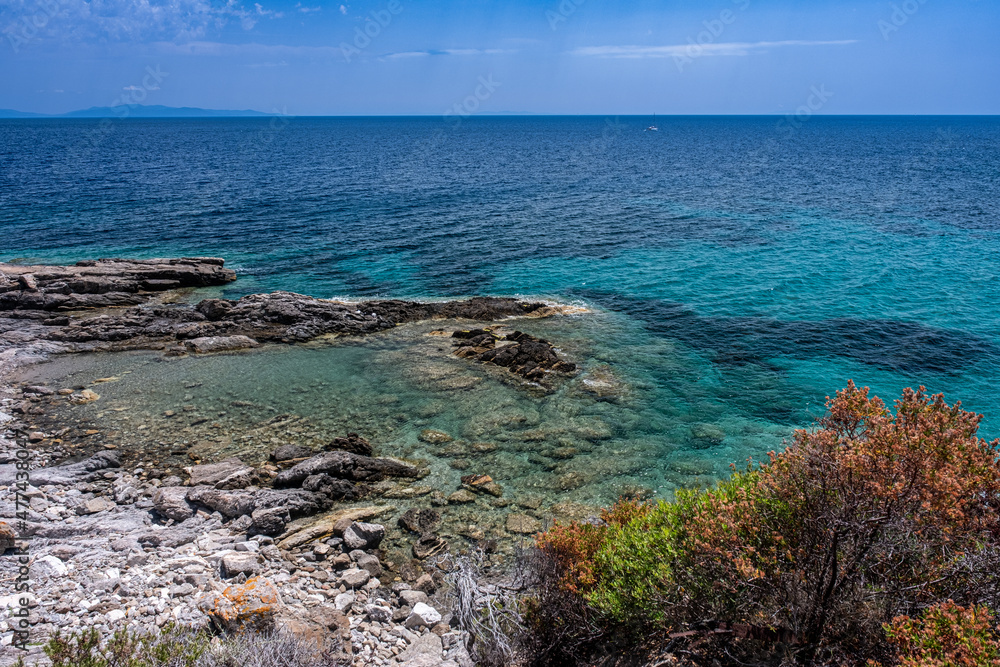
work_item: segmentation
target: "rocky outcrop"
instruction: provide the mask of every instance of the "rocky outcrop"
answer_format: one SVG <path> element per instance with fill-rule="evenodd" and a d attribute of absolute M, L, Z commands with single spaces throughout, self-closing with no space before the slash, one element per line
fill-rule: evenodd
<path fill-rule="evenodd" d="M 498 335 L 487 329 L 475 329 L 466 331 L 457 331 L 452 334 L 457 356 L 503 367 L 520 376 L 533 381 L 542 381 L 549 372 L 571 373 L 576 370 L 575 364 L 560 359 L 553 345 L 549 342 L 519 331 L 504 335 Z"/>
<path fill-rule="evenodd" d="M 333 451 L 314 456 L 297 464 L 291 468 L 278 474 L 274 481 L 275 488 L 284 488 L 302 485 L 311 476 L 324 474 L 339 479 L 374 482 L 391 477 L 418 478 L 425 474 L 423 470 L 415 466 L 391 459 L 383 458 L 373 458 L 342 451 Z"/>
<path fill-rule="evenodd" d="M 145 302 L 152 293 L 188 287 L 200 287 L 225 284 L 236 279 L 236 273 L 223 267 L 224 260 L 216 258 L 178 258 L 141 260 L 105 259 L 81 261 L 72 266 L 37 266 L 10 264 L 0 264 L 0 310 L 39 311 L 57 312 L 135 305 Z"/>

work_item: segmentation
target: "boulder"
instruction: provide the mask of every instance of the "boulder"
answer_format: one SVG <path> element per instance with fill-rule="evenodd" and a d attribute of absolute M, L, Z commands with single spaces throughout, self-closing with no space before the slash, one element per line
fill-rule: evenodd
<path fill-rule="evenodd" d="M 435 609 L 424 602 L 419 602 L 413 605 L 411 613 L 404 623 L 405 627 L 409 628 L 413 628 L 421 626 L 431 627 L 441 621 L 442 615 Z"/>
<path fill-rule="evenodd" d="M 253 493 L 245 491 L 222 490 L 208 486 L 197 486 L 190 489 L 187 494 L 187 500 L 193 503 L 205 506 L 214 511 L 219 511 L 224 517 L 234 518 L 249 514 L 255 509 L 255 497 Z"/>
<path fill-rule="evenodd" d="M 336 583 L 337 586 L 344 586 L 349 589 L 355 589 L 360 588 L 369 582 L 371 576 L 367 570 L 353 568 L 342 572 Z"/>
<path fill-rule="evenodd" d="M 190 476 L 190 486 L 211 486 L 221 490 L 242 489 L 252 484 L 253 468 L 246 465 L 238 458 L 230 458 L 217 463 L 193 466 L 185 469 Z"/>
<path fill-rule="evenodd" d="M 330 443 L 326 445 L 325 449 L 329 451 L 345 451 L 365 456 L 371 456 L 373 452 L 371 444 L 364 438 L 355 433 L 348 433 L 347 436 L 334 438 Z"/>
<path fill-rule="evenodd" d="M 221 572 L 223 577 L 227 578 L 231 578 L 241 574 L 251 576 L 258 573 L 260 569 L 256 555 L 249 552 L 232 552 L 224 555 L 221 560 Z"/>
<path fill-rule="evenodd" d="M 363 550 L 374 549 L 378 547 L 385 535 L 385 527 L 379 524 L 357 522 L 353 522 L 344 532 L 343 538 L 345 546 L 349 549 L 359 549 Z"/>
<path fill-rule="evenodd" d="M 31 482 L 33 486 L 56 485 L 67 486 L 90 482 L 95 480 L 106 470 L 120 467 L 120 456 L 117 451 L 109 450 L 98 453 L 87 459 L 74 463 L 38 469 L 31 472 Z M 0 486 L 14 484 L 16 470 L 14 465 L 4 466 L 4 471 L 0 475 Z"/>
<path fill-rule="evenodd" d="M 52 555 L 47 555 L 35 559 L 29 569 L 31 579 L 36 580 L 40 580 L 55 577 L 65 577 L 68 573 L 68 569 L 62 560 Z"/>
<path fill-rule="evenodd" d="M 163 518 L 181 522 L 194 515 L 196 509 L 187 501 L 187 495 L 190 490 L 186 487 L 165 487 L 157 489 L 152 498 L 154 508 Z"/>
<path fill-rule="evenodd" d="M 308 458 L 316 453 L 311 449 L 300 445 L 292 444 L 284 444 L 275 449 L 272 453 L 270 457 L 272 461 L 280 462 Z"/>
<path fill-rule="evenodd" d="M 254 494 L 253 501 L 253 510 L 280 508 L 285 509 L 292 518 L 312 515 L 329 508 L 331 504 L 331 499 L 323 495 L 302 489 L 261 489 Z"/>
<path fill-rule="evenodd" d="M 400 600 L 407 606 L 412 607 L 419 603 L 429 604 L 429 597 L 425 592 L 416 590 L 404 590 L 399 593 Z"/>
<path fill-rule="evenodd" d="M 350 591 L 336 595 L 334 599 L 334 605 L 337 610 L 343 613 L 348 612 L 356 600 L 356 595 Z"/>
<path fill-rule="evenodd" d="M 423 470 L 411 465 L 390 459 L 368 457 L 341 451 L 322 453 L 297 464 L 291 468 L 278 474 L 274 481 L 275 488 L 281 488 L 301 486 L 305 479 L 313 475 L 326 474 L 334 478 L 358 481 L 378 481 L 390 477 L 418 478 L 423 474 Z"/>
<path fill-rule="evenodd" d="M 273 630 L 275 617 L 281 608 L 281 599 L 277 588 L 268 580 L 257 577 L 252 577 L 241 585 L 230 585 L 221 594 L 217 593 L 204 597 L 198 607 L 207 614 L 213 623 L 219 630 L 230 633 L 245 630 L 265 633 Z"/>
<path fill-rule="evenodd" d="M 377 577 L 381 575 L 383 570 L 381 563 L 378 557 L 362 552 L 352 552 L 355 562 L 359 568 L 366 570 L 373 577 Z"/>
<path fill-rule="evenodd" d="M 88 515 L 110 510 L 116 507 L 115 503 L 104 498 L 93 498 L 77 506 L 75 510 L 78 515 Z"/>
<path fill-rule="evenodd" d="M 255 533 L 272 536 L 277 535 L 284 531 L 285 527 L 291 520 L 290 514 L 286 508 L 282 507 L 274 507 L 254 510 L 251 515 L 253 521 L 251 530 Z"/>
<path fill-rule="evenodd" d="M 231 336 L 212 336 L 200 337 L 185 341 L 185 346 L 192 351 L 198 353 L 209 353 L 229 351 L 259 347 L 259 343 L 255 340 L 247 336 L 241 335 L 235 335 Z"/>
<path fill-rule="evenodd" d="M 16 547 L 16 536 L 11 526 L 5 522 L 0 522 L 0 556 L 7 550 Z"/>
<path fill-rule="evenodd" d="M 381 623 L 389 623 L 392 619 L 392 609 L 388 607 L 379 605 L 370 604 L 365 606 L 365 612 L 368 619 L 370 621 Z"/>

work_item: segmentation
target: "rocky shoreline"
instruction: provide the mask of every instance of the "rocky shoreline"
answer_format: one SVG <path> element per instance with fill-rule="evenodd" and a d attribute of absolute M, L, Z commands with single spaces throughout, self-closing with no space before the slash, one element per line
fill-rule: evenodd
<path fill-rule="evenodd" d="M 252 467 L 237 459 L 193 462 L 180 476 L 124 466 L 122 452 L 102 448 L 98 437 L 82 450 L 63 447 L 59 434 L 34 431 L 33 421 L 51 401 L 89 402 L 99 396 L 90 389 L 3 385 L 0 397 L 0 491 L 0 517 L 14 518 L 15 465 L 19 450 L 32 452 L 31 484 L 20 491 L 29 506 L 25 530 L 16 536 L 29 546 L 32 589 L 29 622 L 32 643 L 42 642 L 53 632 L 91 627 L 111 631 L 124 626 L 150 632 L 169 623 L 223 629 L 258 619 L 338 648 L 346 665 L 471 665 L 465 632 L 452 626 L 450 577 L 460 556 L 441 535 L 442 511 L 477 501 L 503 508 L 511 504 L 488 474 L 469 474 L 451 496 L 417 484 L 426 473 L 419 463 L 374 456 L 371 444 L 354 433 L 335 438 L 318 450 L 289 441 L 274 449 L 270 461 Z M 423 320 L 452 318 L 486 323 L 514 316 L 544 317 L 560 312 L 552 305 L 492 297 L 437 303 L 374 301 L 347 304 L 283 292 L 247 296 L 238 300 L 208 299 L 192 304 L 178 298 L 178 290 L 230 283 L 236 276 L 214 257 L 164 260 L 97 260 L 66 267 L 0 265 L 0 373 L 62 353 L 151 349 L 173 356 L 225 352 L 271 343 L 297 343 L 331 335 L 364 335 Z M 547 342 L 519 332 L 497 334 L 488 327 L 452 331 L 457 357 L 496 366 L 526 381 L 543 385 L 550 374 L 570 374 L 576 369 Z M 542 527 L 531 501 L 507 513 L 506 535 L 527 535 Z M 496 541 L 470 526 L 466 533 L 484 555 L 496 549 Z M 14 641 L 14 619 L 9 611 L 0 624 L 0 640 L 6 648 Z M 15 580 L 19 567 L 8 551 L 0 575 Z M 13 547 L 14 525 L 0 525 L 0 547 Z M 12 663 L 18 652 L 5 650 L 0 665 Z M 407 554 L 386 546 L 408 544 Z M 429 442 L 446 434 L 424 433 Z"/>

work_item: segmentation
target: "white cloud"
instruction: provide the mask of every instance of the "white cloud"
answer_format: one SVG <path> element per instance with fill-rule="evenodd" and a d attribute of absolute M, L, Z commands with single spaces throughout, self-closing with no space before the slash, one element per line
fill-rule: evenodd
<path fill-rule="evenodd" d="M 429 50 L 400 52 L 388 54 L 382 57 L 386 59 L 396 59 L 435 56 L 470 56 L 493 55 L 499 55 L 516 53 L 516 50 L 504 49 L 444 49 L 440 50 Z"/>
<path fill-rule="evenodd" d="M 271 10 L 265 10 L 260 3 L 255 3 L 255 8 L 258 15 L 264 17 L 268 17 L 273 19 L 282 18 L 285 14 L 282 12 L 278 12 Z"/>
<path fill-rule="evenodd" d="M 580 56 L 615 58 L 657 58 L 690 56 L 695 52 L 700 56 L 743 56 L 764 52 L 772 48 L 796 46 L 813 46 L 846 45 L 856 43 L 858 40 L 836 40 L 822 41 L 786 40 L 784 41 L 732 42 L 697 44 L 685 44 L 658 46 L 602 46 L 577 48 L 569 52 L 571 55 Z"/>
<path fill-rule="evenodd" d="M 322 7 L 320 6 L 311 7 L 305 6 L 299 1 L 295 6 L 296 10 L 301 13 L 305 13 L 318 12 L 322 10 Z M 342 10 L 346 9 L 342 4 L 341 6 Z"/>
<path fill-rule="evenodd" d="M 339 7 L 341 14 L 346 15 L 347 15 L 348 11 L 348 9 L 346 5 L 341 4 Z"/>
<path fill-rule="evenodd" d="M 274 15 L 257 5 L 257 12 L 248 11 L 239 0 L 55 0 L 49 3 L 40 3 L 36 0 L 0 0 L 0 25 L 5 33 L 16 34 L 26 17 L 38 25 L 38 33 L 33 37 L 66 42 L 123 42 L 153 39 L 168 39 L 180 41 L 199 39 L 230 24 L 240 25 L 244 30 L 252 30 L 260 16 Z"/>

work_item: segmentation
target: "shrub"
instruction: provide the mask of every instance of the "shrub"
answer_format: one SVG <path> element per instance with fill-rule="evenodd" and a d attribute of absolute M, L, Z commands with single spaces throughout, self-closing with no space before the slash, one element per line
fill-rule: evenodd
<path fill-rule="evenodd" d="M 911 615 L 942 600 L 997 606 L 1000 595 L 1000 472 L 996 445 L 976 437 L 981 417 L 919 391 L 906 390 L 892 414 L 880 400 L 851 384 L 828 403 L 829 412 L 813 431 L 797 431 L 788 449 L 706 491 L 681 491 L 674 502 L 643 506 L 621 505 L 605 515 L 603 525 L 572 524 L 555 528 L 537 539 L 540 551 L 554 566 L 559 587 L 599 617 L 605 632 L 623 640 L 690 629 L 714 629 L 713 639 L 743 637 L 737 650 L 775 652 L 777 644 L 791 645 L 799 663 L 820 659 L 853 662 L 890 655 L 882 624 L 898 615 Z M 540 601 L 535 607 L 536 626 L 556 622 Z"/>
<path fill-rule="evenodd" d="M 156 634 L 144 634 L 123 629 L 105 639 L 93 628 L 65 637 L 57 632 L 44 647 L 44 651 L 51 661 L 53 667 L 339 667 L 342 663 L 329 652 L 323 652 L 310 643 L 281 632 L 261 633 L 240 633 L 213 639 L 208 633 L 169 624 Z M 16 667 L 23 667 L 24 663 L 20 660 Z"/>
<path fill-rule="evenodd" d="M 898 617 L 884 627 L 890 643 L 897 648 L 900 667 L 1000 667 L 1000 642 L 993 616 L 987 608 L 980 606 L 965 608 L 950 601 L 927 608 L 918 621 L 907 617 Z"/>

